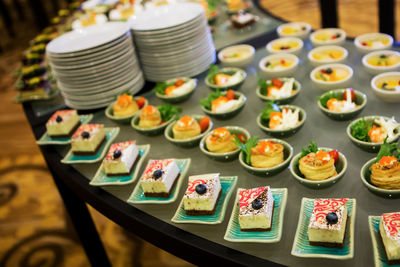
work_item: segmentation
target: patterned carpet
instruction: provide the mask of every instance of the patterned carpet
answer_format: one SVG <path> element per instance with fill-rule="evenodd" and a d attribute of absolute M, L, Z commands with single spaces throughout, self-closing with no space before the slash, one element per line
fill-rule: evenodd
<path fill-rule="evenodd" d="M 0 157 L 0 266 L 70 266 L 81 267 L 90 265 L 70 224 L 62 203 L 51 177 L 40 154 L 34 155 L 21 155 L 14 157 Z M 189 266 L 191 265 L 159 249 L 127 232 L 98 213 L 94 209 L 89 208 L 113 266 Z"/>

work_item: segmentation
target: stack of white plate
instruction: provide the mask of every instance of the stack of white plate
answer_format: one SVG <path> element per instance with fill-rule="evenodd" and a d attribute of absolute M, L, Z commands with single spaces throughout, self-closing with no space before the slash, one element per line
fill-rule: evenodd
<path fill-rule="evenodd" d="M 215 62 L 215 49 L 203 7 L 195 3 L 179 3 L 175 4 L 167 5 L 157 7 L 141 12 L 133 17 L 129 20 L 143 71 L 147 80 L 154 81 L 163 81 L 172 78 L 185 76 L 190 77 L 201 73 L 208 69 L 209 65 Z"/>
<path fill-rule="evenodd" d="M 124 92 L 129 92 L 133 94 L 141 90 L 144 84 L 144 77 L 139 65 L 136 55 L 129 25 L 121 22 L 111 22 L 100 25 L 96 25 L 73 31 L 65 34 L 55 39 L 48 44 L 46 48 L 46 54 L 50 64 L 52 71 L 56 78 L 58 86 L 68 106 L 78 109 L 91 109 L 103 107 L 114 101 L 116 96 Z"/>

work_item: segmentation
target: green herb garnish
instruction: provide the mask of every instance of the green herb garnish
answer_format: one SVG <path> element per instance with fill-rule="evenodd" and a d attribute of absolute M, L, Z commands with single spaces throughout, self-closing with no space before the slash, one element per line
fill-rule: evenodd
<path fill-rule="evenodd" d="M 261 116 L 262 120 L 268 121 L 270 118 L 270 114 L 274 112 L 280 112 L 280 108 L 272 101 L 268 101 L 265 105 L 264 109 L 262 110 L 262 114 Z"/>
<path fill-rule="evenodd" d="M 212 109 L 212 101 L 223 95 L 220 92 L 219 88 L 217 88 L 215 92 L 212 92 L 208 94 L 207 98 L 204 98 L 200 100 L 200 105 L 204 107 L 205 109 L 210 110 Z"/>
<path fill-rule="evenodd" d="M 246 157 L 245 162 L 249 165 L 251 165 L 251 160 L 250 162 L 251 154 L 251 149 L 257 145 L 258 141 L 257 142 L 258 136 L 250 137 L 252 138 L 247 139 L 245 143 L 242 143 L 242 142 L 239 137 L 238 138 L 235 134 L 234 138 L 235 138 L 234 142 L 240 150 L 244 153 Z"/>
<path fill-rule="evenodd" d="M 258 84 L 260 88 L 260 93 L 263 95 L 267 95 L 268 88 L 274 85 L 271 83 L 273 82 L 267 83 L 267 81 L 260 77 L 258 77 Z"/>
<path fill-rule="evenodd" d="M 384 142 L 381 146 L 379 151 L 375 162 L 378 162 L 382 157 L 387 156 L 394 156 L 399 159 L 400 155 L 400 152 L 399 145 L 397 142 L 389 144 L 387 142 L 388 137 L 387 136 L 384 140 Z"/>
<path fill-rule="evenodd" d="M 180 113 L 181 112 L 181 108 L 174 106 L 173 106 L 170 104 L 167 103 L 159 106 L 157 106 L 157 108 L 161 115 L 162 121 L 166 122 L 166 121 L 170 120 L 173 116 Z"/>
<path fill-rule="evenodd" d="M 165 95 L 165 89 L 171 86 L 174 86 L 175 84 L 175 82 L 170 83 L 162 82 L 158 82 L 153 89 L 154 92 L 157 93 L 164 95 Z"/>
<path fill-rule="evenodd" d="M 208 72 L 208 73 L 207 77 L 208 75 L 209 82 L 213 83 L 213 84 L 215 83 L 214 78 L 216 75 L 220 73 L 220 69 L 217 65 L 213 64 L 211 65 L 210 66 Z"/>
<path fill-rule="evenodd" d="M 311 141 L 309 145 L 308 145 L 306 149 L 303 148 L 302 151 L 300 158 L 300 159 L 307 155 L 311 153 L 315 153 L 318 152 L 318 147 L 314 141 Z"/>
<path fill-rule="evenodd" d="M 342 100 L 339 97 L 332 92 L 329 92 L 323 95 L 324 96 L 319 97 L 319 100 L 322 106 L 326 108 L 327 108 L 327 103 L 330 99 L 334 98 L 340 100 Z"/>
<path fill-rule="evenodd" d="M 355 138 L 361 141 L 370 142 L 370 139 L 368 133 L 371 128 L 372 128 L 373 122 L 371 121 L 366 121 L 363 117 L 362 119 L 358 121 L 351 126 L 351 135 Z"/>

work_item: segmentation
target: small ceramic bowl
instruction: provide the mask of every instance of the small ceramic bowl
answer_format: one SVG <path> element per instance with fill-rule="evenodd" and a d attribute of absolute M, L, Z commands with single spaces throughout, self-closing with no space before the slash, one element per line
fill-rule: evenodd
<path fill-rule="evenodd" d="M 245 158 L 246 156 L 242 151 L 239 156 L 239 161 L 241 165 L 245 168 L 245 170 L 252 174 L 259 176 L 266 176 L 266 177 L 275 175 L 287 168 L 293 155 L 293 147 L 288 143 L 282 140 L 278 139 L 269 138 L 267 139 L 261 139 L 258 141 L 272 141 L 279 144 L 283 145 L 284 149 L 283 154 L 284 152 L 284 161 L 281 163 L 273 167 L 267 168 L 259 168 L 253 167 L 249 165 L 245 162 Z"/>
<path fill-rule="evenodd" d="M 290 77 L 294 74 L 298 67 L 299 63 L 299 59 L 297 56 L 290 54 L 273 54 L 275 55 L 270 55 L 261 59 L 259 63 L 259 67 L 261 71 L 261 76 L 265 79 L 284 77 Z M 278 60 L 287 60 L 292 62 L 291 66 L 283 68 L 269 69 L 265 66 L 267 62 L 273 61 L 277 61 Z"/>
<path fill-rule="evenodd" d="M 302 153 L 295 155 L 290 163 L 290 171 L 295 179 L 300 183 L 306 186 L 311 188 L 318 189 L 325 188 L 331 186 L 336 183 L 343 177 L 346 171 L 347 167 L 347 160 L 345 156 L 339 151 L 339 159 L 335 166 L 336 170 L 338 174 L 335 176 L 325 180 L 318 181 L 310 180 L 306 179 L 299 169 L 299 163 L 300 157 Z M 321 147 L 319 150 L 330 151 L 334 149 Z"/>
<path fill-rule="evenodd" d="M 381 117 L 385 118 L 387 120 L 391 119 L 391 118 L 383 116 L 365 116 L 365 117 L 357 119 L 351 122 L 348 126 L 346 130 L 346 132 L 351 141 L 357 146 L 361 148 L 362 150 L 373 153 L 377 153 L 380 149 L 380 147 L 383 143 L 384 142 L 378 143 L 367 142 L 359 140 L 352 136 L 351 131 L 351 127 L 357 122 L 362 119 L 364 119 L 368 121 L 374 120 Z M 387 143 L 392 143 L 398 140 L 400 136 L 400 123 L 397 129 L 397 132 L 393 138 L 387 140 Z"/>
<path fill-rule="evenodd" d="M 348 54 L 348 50 L 340 46 L 332 45 L 328 45 L 330 46 L 323 46 L 317 47 L 311 50 L 308 54 L 308 58 L 312 66 L 316 67 L 321 65 L 335 63 L 342 63 L 347 60 Z M 316 54 L 325 52 L 326 51 L 334 51 L 341 54 L 341 57 L 334 58 L 318 59 L 316 58 Z"/>
<path fill-rule="evenodd" d="M 207 147 L 206 146 L 206 141 L 207 137 L 213 132 L 209 132 L 201 139 L 200 144 L 200 149 L 204 154 L 210 158 L 215 160 L 218 161 L 226 162 L 234 160 L 237 158 L 240 152 L 239 148 L 231 152 L 221 153 L 216 153 L 208 151 Z M 235 126 L 225 126 L 224 128 L 228 129 L 232 134 L 244 134 L 248 140 L 250 137 L 250 133 L 245 129 L 241 127 Z"/>
<path fill-rule="evenodd" d="M 354 90 L 355 96 L 355 102 L 358 107 L 354 110 L 343 112 L 335 112 L 330 110 L 322 105 L 320 100 L 317 101 L 318 106 L 324 114 L 331 118 L 331 119 L 338 120 L 348 120 L 355 117 L 356 116 L 361 113 L 361 112 L 365 107 L 367 103 L 367 96 L 361 92 L 356 90 Z M 332 90 L 327 92 L 320 96 L 323 97 L 329 94 L 333 94 L 333 96 L 341 98 L 344 93 L 345 93 L 346 89 L 335 89 L 337 90 Z"/>
<path fill-rule="evenodd" d="M 369 53 L 362 58 L 362 63 L 363 65 L 369 73 L 376 75 L 377 74 L 384 73 L 382 72 L 396 71 L 400 69 L 400 52 L 389 50 L 381 50 Z M 381 55 L 386 55 L 386 56 L 390 55 L 395 56 L 399 59 L 397 63 L 390 66 L 374 66 L 368 63 L 368 59 L 372 57 L 383 56 Z"/>
<path fill-rule="evenodd" d="M 400 72 L 388 72 L 377 75 L 371 81 L 371 86 L 375 95 L 382 100 L 389 103 L 399 103 L 400 101 Z M 395 90 L 385 90 L 378 87 L 379 84 L 392 80 L 396 80 L 399 81 L 399 89 Z"/>
<path fill-rule="evenodd" d="M 224 120 L 232 118 L 241 112 L 243 109 L 247 100 L 247 99 L 243 94 L 239 92 L 235 92 L 235 99 L 242 99 L 242 101 L 240 105 L 233 110 L 226 112 L 221 112 L 223 113 L 218 112 L 214 112 L 205 108 L 202 105 L 201 107 L 202 111 L 211 117 L 221 120 Z M 226 96 L 226 92 L 222 92 L 221 94 Z"/>
<path fill-rule="evenodd" d="M 193 147 L 199 145 L 201 138 L 211 130 L 213 126 L 213 123 L 210 119 L 210 122 L 208 128 L 198 136 L 187 139 L 179 140 L 181 139 L 174 139 L 173 134 L 173 129 L 174 125 L 178 122 L 174 122 L 169 124 L 164 132 L 164 134 L 167 140 L 176 145 L 180 147 Z M 193 118 L 199 122 L 204 116 L 202 115 L 191 115 L 189 116 Z"/>
<path fill-rule="evenodd" d="M 349 87 L 353 74 L 353 69 L 350 67 L 346 65 L 342 64 L 327 64 L 314 68 L 310 74 L 310 77 L 312 81 L 315 86 L 321 89 L 327 90 L 339 88 L 344 88 Z M 315 78 L 316 74 L 322 70 L 323 69 L 329 69 L 327 68 L 336 69 L 340 69 L 347 72 L 348 76 L 342 80 L 336 81 L 330 82 L 332 81 L 325 81 Z"/>
<path fill-rule="evenodd" d="M 232 67 L 243 68 L 245 67 L 253 61 L 255 53 L 255 49 L 253 46 L 249 45 L 236 45 L 234 46 L 230 46 L 223 49 L 218 53 L 218 58 L 222 65 L 226 67 Z M 241 56 L 236 57 L 232 55 L 239 55 L 238 54 Z"/>
<path fill-rule="evenodd" d="M 191 97 L 194 92 L 197 85 L 197 79 L 193 79 L 186 77 L 181 77 L 183 78 L 179 78 L 171 79 L 164 82 L 167 83 L 167 84 L 176 82 L 178 79 L 182 79 L 185 83 L 190 82 L 190 90 L 186 93 L 182 95 L 176 96 L 169 96 L 158 93 L 156 93 L 156 96 L 162 100 L 168 103 L 180 103 L 185 101 Z"/>
<path fill-rule="evenodd" d="M 337 28 L 327 28 L 323 29 L 317 30 L 315 32 L 311 33 L 310 38 L 311 42 L 314 47 L 325 45 L 340 45 L 344 43 L 346 38 L 346 33 L 344 30 Z M 332 36 L 332 37 L 327 40 L 319 40 L 315 38 L 321 35 L 325 35 Z M 338 37 L 333 38 L 332 39 L 333 35 Z"/>
<path fill-rule="evenodd" d="M 307 38 L 311 30 L 311 25 L 307 23 L 303 22 L 293 22 L 291 23 L 286 23 L 281 25 L 277 28 L 277 32 L 280 38 L 281 37 L 296 37 L 304 40 L 305 39 Z M 296 31 L 292 29 L 296 29 L 298 31 Z M 292 30 L 289 29 L 291 28 Z"/>
<path fill-rule="evenodd" d="M 232 75 L 236 73 L 236 72 L 240 72 L 241 76 L 241 80 L 236 83 L 232 85 L 226 86 L 219 86 L 213 83 L 212 78 L 210 75 L 207 75 L 205 79 L 205 83 L 210 89 L 215 90 L 218 88 L 220 90 L 227 90 L 231 89 L 234 90 L 238 90 L 243 84 L 247 76 L 247 73 L 243 70 L 239 68 L 234 68 L 230 67 L 228 68 L 223 68 L 220 70 L 220 74 L 221 73 Z"/>
<path fill-rule="evenodd" d="M 378 50 L 390 49 L 392 47 L 393 43 L 393 39 L 390 35 L 382 33 L 368 33 L 366 34 L 362 34 L 355 38 L 354 43 L 358 51 L 363 54 Z M 366 45 L 368 41 L 372 41 L 375 40 L 381 40 L 387 44 L 383 44 L 382 42 L 378 41 L 379 43 L 374 47 L 368 46 Z"/>
<path fill-rule="evenodd" d="M 378 187 L 371 183 L 370 176 L 371 176 L 371 172 L 370 167 L 375 163 L 376 159 L 376 157 L 375 157 L 364 164 L 360 172 L 360 176 L 363 183 L 368 189 L 368 190 L 377 195 L 387 198 L 399 198 L 400 196 L 400 189 L 392 189 L 394 190 L 388 189 L 383 189 Z"/>
<path fill-rule="evenodd" d="M 152 136 L 162 134 L 167 126 L 175 120 L 177 119 L 177 115 L 174 115 L 171 119 L 166 122 L 162 123 L 161 125 L 150 128 L 143 128 L 138 126 L 140 118 L 140 115 L 138 114 L 133 117 L 131 121 L 131 125 L 135 130 L 144 135 Z"/>
<path fill-rule="evenodd" d="M 282 37 L 284 38 L 279 38 L 272 41 L 267 44 L 266 48 L 268 52 L 272 54 L 285 53 L 297 55 L 300 53 L 303 47 L 303 42 L 300 38 L 294 37 Z M 284 44 L 289 43 L 287 42 L 292 42 L 297 44 L 297 47 L 286 49 L 285 50 Z M 280 47 L 280 49 L 275 49 L 276 46 Z"/>
<path fill-rule="evenodd" d="M 140 111 L 140 110 L 133 114 L 125 117 L 115 117 L 113 113 L 113 107 L 116 102 L 117 101 L 113 102 L 106 108 L 105 113 L 106 116 L 113 121 L 118 122 L 116 123 L 128 124 L 134 116 L 138 114 Z M 142 109 L 148 105 L 148 101 L 149 100 L 145 99 L 145 103 Z M 134 100 L 138 101 L 139 97 L 134 97 Z"/>
<path fill-rule="evenodd" d="M 211 25 L 215 23 L 217 19 L 217 18 L 219 15 L 219 11 L 217 10 L 212 10 L 214 11 L 209 12 L 211 11 L 207 12 L 208 13 L 207 16 L 208 24 Z"/>
<path fill-rule="evenodd" d="M 295 91 L 291 96 L 277 99 L 272 98 L 262 94 L 261 91 L 261 87 L 258 86 L 256 90 L 256 93 L 259 98 L 263 101 L 274 101 L 274 103 L 279 105 L 282 104 L 287 104 L 293 101 L 299 94 L 301 90 L 301 85 L 296 79 L 294 82 L 294 86 L 293 90 L 295 90 Z M 280 80 L 284 81 L 290 79 L 288 78 L 280 78 Z"/>
<path fill-rule="evenodd" d="M 282 110 L 284 108 L 288 108 L 294 110 L 298 109 L 299 111 L 300 109 L 299 116 L 300 122 L 296 127 L 288 129 L 282 130 L 278 130 L 269 128 L 262 119 L 261 117 L 262 113 L 259 114 L 257 118 L 257 123 L 260 128 L 265 132 L 270 135 L 276 137 L 287 137 L 293 135 L 299 131 L 301 129 L 305 122 L 306 118 L 306 114 L 305 110 L 297 106 L 291 105 L 281 105 L 278 107 Z"/>

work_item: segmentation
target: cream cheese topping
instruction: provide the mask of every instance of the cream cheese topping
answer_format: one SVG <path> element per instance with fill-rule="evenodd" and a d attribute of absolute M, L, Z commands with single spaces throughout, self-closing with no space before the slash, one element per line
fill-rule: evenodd
<path fill-rule="evenodd" d="M 299 119 L 299 111 L 297 108 L 295 111 L 288 109 L 284 109 L 283 108 L 282 113 L 281 123 L 274 128 L 274 129 L 281 130 L 292 128 L 293 128 L 298 125 Z"/>

